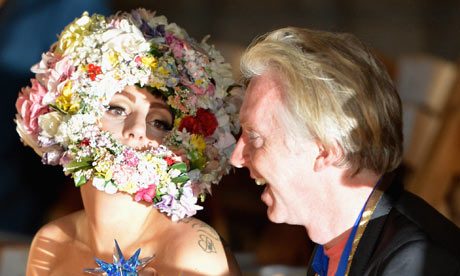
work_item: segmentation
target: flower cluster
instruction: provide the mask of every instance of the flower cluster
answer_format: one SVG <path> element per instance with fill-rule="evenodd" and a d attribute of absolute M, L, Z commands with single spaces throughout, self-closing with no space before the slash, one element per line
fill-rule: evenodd
<path fill-rule="evenodd" d="M 110 193 L 123 192 L 132 194 L 135 200 L 152 202 L 153 206 L 166 213 L 176 220 L 195 214 L 201 207 L 196 204 L 198 199 L 229 170 L 229 158 L 236 141 L 233 134 L 239 130 L 237 98 L 230 90 L 233 83 L 231 69 L 220 54 L 204 40 L 199 43 L 190 38 L 185 31 L 173 23 L 169 25 L 166 18 L 143 9 L 139 9 L 126 13 L 119 13 L 108 18 L 97 14 L 90 16 L 86 12 L 66 27 L 48 52 L 43 54 L 40 62 L 32 67 L 35 77 L 31 82 L 32 86 L 23 88 L 16 103 L 18 113 L 16 117 L 17 129 L 24 143 L 32 147 L 42 158 L 43 163 L 63 166 L 65 172 L 73 175 L 76 187 L 91 181 L 97 189 Z M 99 121 L 105 112 L 112 96 L 130 85 L 137 85 L 162 95 L 174 114 L 174 126 L 165 139 L 161 146 L 143 151 L 136 150 L 118 142 L 108 133 L 101 130 Z"/>

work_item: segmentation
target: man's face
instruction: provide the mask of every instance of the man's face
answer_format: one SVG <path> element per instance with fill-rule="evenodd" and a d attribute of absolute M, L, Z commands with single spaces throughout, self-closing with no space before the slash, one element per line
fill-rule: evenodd
<path fill-rule="evenodd" d="M 231 163 L 237 167 L 248 167 L 252 179 L 264 179 L 267 183 L 261 199 L 268 207 L 267 214 L 270 220 L 277 223 L 304 224 L 305 208 L 305 193 L 309 193 L 308 187 L 314 184 L 311 178 L 315 153 L 317 149 L 316 144 L 306 139 L 302 139 L 302 146 L 297 147 L 298 143 L 290 136 L 285 133 L 288 126 L 282 125 L 281 114 L 285 111 L 282 105 L 281 93 L 283 88 L 279 79 L 275 74 L 266 73 L 252 79 L 248 87 L 243 105 L 240 111 L 240 118 L 243 131 L 231 158 Z"/>

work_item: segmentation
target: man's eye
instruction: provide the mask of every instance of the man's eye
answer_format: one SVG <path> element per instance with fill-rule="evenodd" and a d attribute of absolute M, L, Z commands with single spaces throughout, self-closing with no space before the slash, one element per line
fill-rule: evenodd
<path fill-rule="evenodd" d="M 261 148 L 264 142 L 263 138 L 258 134 L 254 132 L 248 130 L 247 135 L 248 142 L 252 144 L 255 148 Z"/>
<path fill-rule="evenodd" d="M 121 116 L 126 116 L 126 112 L 124 108 L 119 106 L 109 106 L 108 110 L 106 111 L 112 115 Z"/>
<path fill-rule="evenodd" d="M 150 123 L 150 124 L 158 129 L 166 131 L 168 131 L 172 129 L 172 125 L 165 121 L 159 120 L 155 120 Z"/>
<path fill-rule="evenodd" d="M 263 138 L 260 136 L 256 136 L 258 137 L 254 137 L 250 139 L 251 142 L 255 148 L 261 148 L 263 146 L 264 142 Z"/>

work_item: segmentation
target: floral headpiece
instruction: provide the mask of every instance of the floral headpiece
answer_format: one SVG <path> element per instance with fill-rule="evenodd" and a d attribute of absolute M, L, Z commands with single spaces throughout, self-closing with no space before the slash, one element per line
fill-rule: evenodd
<path fill-rule="evenodd" d="M 231 69 L 220 54 L 203 40 L 200 44 L 191 39 L 186 32 L 175 24 L 168 24 L 166 18 L 143 9 L 138 9 L 128 13 L 118 13 L 108 18 L 97 14 L 90 16 L 86 12 L 67 26 L 48 52 L 42 55 L 42 60 L 31 69 L 36 75 L 31 81 L 31 87 L 22 88 L 16 103 L 17 113 L 16 118 L 17 130 L 25 144 L 31 146 L 42 158 L 43 164 L 62 165 L 65 172 L 72 175 L 77 187 L 91 180 L 95 187 L 108 193 L 125 192 L 133 195 L 136 201 L 144 200 L 176 220 L 193 215 L 202 207 L 196 204 L 198 196 L 203 198 L 212 183 L 216 184 L 229 169 L 229 158 L 236 142 L 232 134 L 239 131 L 238 108 L 239 97 L 230 91 L 233 83 Z M 101 130 L 98 123 L 114 94 L 122 91 L 127 85 L 136 85 L 161 94 L 174 114 L 174 127 L 159 147 L 143 151 L 138 151 L 115 140 L 110 133 Z"/>

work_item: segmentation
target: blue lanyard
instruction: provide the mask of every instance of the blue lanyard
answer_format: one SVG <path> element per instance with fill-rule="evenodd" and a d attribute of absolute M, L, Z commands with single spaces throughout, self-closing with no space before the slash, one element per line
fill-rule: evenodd
<path fill-rule="evenodd" d="M 361 219 L 368 202 L 371 196 L 380 182 L 379 180 L 373 189 L 362 209 L 358 217 L 355 222 L 349 237 L 348 238 L 346 245 L 342 253 L 338 267 L 335 276 L 341 276 L 345 275 L 347 268 L 348 262 L 348 258 L 351 252 L 352 247 L 354 239 Z M 312 266 L 316 273 L 321 276 L 327 276 L 329 260 L 328 256 L 324 254 L 324 249 L 322 245 L 318 245 L 315 255 L 313 259 Z"/>

